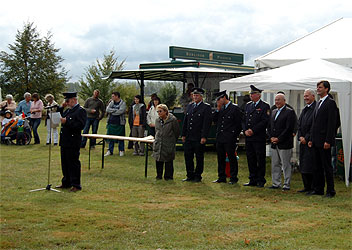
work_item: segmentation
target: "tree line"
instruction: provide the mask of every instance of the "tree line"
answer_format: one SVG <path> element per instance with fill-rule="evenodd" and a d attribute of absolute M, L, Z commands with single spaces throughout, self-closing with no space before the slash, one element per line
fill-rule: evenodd
<path fill-rule="evenodd" d="M 119 71 L 124 69 L 125 64 L 125 60 L 119 61 L 115 51 L 111 50 L 108 54 L 103 55 L 103 59 L 96 59 L 95 63 L 87 67 L 82 75 L 77 82 L 70 82 L 70 78 L 67 71 L 63 65 L 64 59 L 59 55 L 60 49 L 54 47 L 52 32 L 48 32 L 47 35 L 42 37 L 35 26 L 33 22 L 29 22 L 24 25 L 22 30 L 17 30 L 14 43 L 8 45 L 9 52 L 4 51 L 0 51 L 0 85 L 3 95 L 12 94 L 17 102 L 23 99 L 23 93 L 28 92 L 32 93 L 37 92 L 41 97 L 50 92 L 58 100 L 62 98 L 62 93 L 66 91 L 78 91 L 79 97 L 84 100 L 91 96 L 95 88 L 100 90 L 100 97 L 106 105 L 111 97 L 112 91 L 119 91 L 127 104 L 131 104 L 135 95 L 139 94 L 139 86 L 135 82 L 129 81 L 117 81 L 107 78 L 112 71 Z M 181 93 L 181 87 L 179 83 L 147 82 L 145 89 L 145 94 L 150 95 L 157 92 L 160 99 L 170 107 L 174 106 L 177 102 L 177 98 Z"/>

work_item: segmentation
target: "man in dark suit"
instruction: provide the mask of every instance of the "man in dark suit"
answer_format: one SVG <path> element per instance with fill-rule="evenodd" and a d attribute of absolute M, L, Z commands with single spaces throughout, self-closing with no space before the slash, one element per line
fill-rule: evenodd
<path fill-rule="evenodd" d="M 275 102 L 276 108 L 272 112 L 268 126 L 268 132 L 271 144 L 272 152 L 272 184 L 271 189 L 276 189 L 280 188 L 281 184 L 281 171 L 283 171 L 284 176 L 284 180 L 283 191 L 290 190 L 290 184 L 292 169 L 290 161 L 291 160 L 293 144 L 293 137 L 292 135 L 294 130 L 296 119 L 296 115 L 294 111 L 290 108 L 286 106 L 285 95 L 281 94 L 277 94 L 275 97 Z"/>
<path fill-rule="evenodd" d="M 250 95 L 251 101 L 246 104 L 245 111 L 245 118 L 242 127 L 246 137 L 245 140 L 246 150 L 249 172 L 249 182 L 244 184 L 244 186 L 253 186 L 264 187 L 266 181 L 265 177 L 266 159 L 266 130 L 270 114 L 270 108 L 269 104 L 261 100 L 261 90 L 252 85 L 250 85 L 251 90 Z"/>
<path fill-rule="evenodd" d="M 226 91 L 219 92 L 215 94 L 217 103 L 217 109 L 213 115 L 213 120 L 217 125 L 216 140 L 216 144 L 218 164 L 218 179 L 212 182 L 217 183 L 226 183 L 226 175 L 225 171 L 226 165 L 226 153 L 229 159 L 230 167 L 230 180 L 229 184 L 234 184 L 238 182 L 238 164 L 236 154 L 236 145 L 237 139 L 241 131 L 242 121 L 242 113 L 239 107 L 231 102 L 228 97 Z"/>
<path fill-rule="evenodd" d="M 199 88 L 194 88 L 192 92 L 193 102 L 188 105 L 187 108 L 186 114 L 184 118 L 182 133 L 182 140 L 184 144 L 184 154 L 187 174 L 187 178 L 182 181 L 187 181 L 200 182 L 202 178 L 201 174 L 202 175 L 204 167 L 204 157 L 205 145 L 209 132 L 211 124 L 211 109 L 210 105 L 203 102 L 204 89 Z M 196 158 L 196 168 L 194 168 L 194 164 L 193 159 L 195 154 Z"/>
<path fill-rule="evenodd" d="M 313 116 L 316 104 L 315 97 L 315 92 L 311 89 L 307 89 L 304 93 L 304 100 L 307 105 L 306 105 L 301 114 L 298 121 L 298 129 L 297 138 L 300 143 L 299 154 L 299 171 L 301 172 L 304 188 L 297 192 L 308 192 L 312 191 L 313 179 L 313 169 L 312 165 L 313 155 L 312 148 L 308 147 L 308 143 L 311 139 L 311 135 L 310 132 L 313 119 Z"/>
<path fill-rule="evenodd" d="M 327 184 L 326 197 L 331 198 L 335 196 L 336 192 L 334 188 L 333 169 L 331 162 L 331 146 L 335 146 L 336 129 L 337 124 L 338 110 L 335 101 L 328 96 L 330 89 L 330 83 L 327 81 L 321 81 L 317 83 L 317 94 L 319 95 L 320 99 L 315 108 L 313 116 L 313 121 L 311 129 L 311 140 L 308 144 L 308 146 L 312 147 L 314 152 L 314 169 L 313 184 L 314 190 L 306 194 L 313 195 L 324 195 L 325 179 Z"/>
<path fill-rule="evenodd" d="M 86 123 L 87 116 L 86 112 L 78 103 L 77 96 L 77 92 L 72 92 L 68 93 L 63 93 L 65 100 L 62 106 L 58 109 L 62 114 L 61 123 L 62 125 L 60 133 L 61 158 L 61 165 L 63 174 L 62 183 L 61 185 L 55 188 L 71 188 L 70 191 L 74 192 L 78 191 L 82 189 L 80 180 L 81 174 L 81 164 L 79 159 L 80 151 L 80 147 L 82 139 L 81 133 Z M 69 107 L 64 111 L 62 110 L 66 107 Z"/>

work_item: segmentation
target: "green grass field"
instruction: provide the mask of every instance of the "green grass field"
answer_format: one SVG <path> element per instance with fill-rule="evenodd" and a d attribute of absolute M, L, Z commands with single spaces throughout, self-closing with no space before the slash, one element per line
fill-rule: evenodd
<path fill-rule="evenodd" d="M 132 151 L 127 149 L 125 157 L 115 155 L 105 158 L 105 168 L 101 170 L 101 146 L 92 151 L 91 167 L 88 171 L 88 149 L 81 150 L 82 173 L 82 191 L 75 193 L 66 191 L 59 193 L 49 191 L 29 192 L 30 190 L 47 186 L 48 148 L 45 144 L 46 130 L 42 122 L 39 128 L 42 144 L 25 146 L 0 146 L 1 168 L 1 249 L 352 249 L 352 205 L 351 188 L 346 188 L 344 182 L 336 178 L 335 182 L 337 194 L 336 198 L 310 197 L 295 192 L 302 188 L 300 173 L 294 173 L 290 191 L 243 187 L 242 183 L 247 182 L 248 172 L 245 154 L 240 151 L 239 174 L 239 184 L 233 186 L 226 184 L 214 184 L 210 182 L 217 178 L 216 152 L 207 152 L 205 158 L 205 169 L 202 183 L 184 183 L 180 180 L 186 176 L 182 150 L 176 155 L 174 181 L 155 181 L 155 164 L 153 159 L 149 158 L 148 178 L 144 178 L 144 157 L 132 156 Z M 59 147 L 53 147 L 51 166 L 51 184 L 56 185 L 60 184 L 61 174 Z M 267 170 L 267 186 L 271 185 L 270 168 L 270 159 L 268 159 Z M 105 134 L 105 120 L 100 126 L 99 133 Z"/>

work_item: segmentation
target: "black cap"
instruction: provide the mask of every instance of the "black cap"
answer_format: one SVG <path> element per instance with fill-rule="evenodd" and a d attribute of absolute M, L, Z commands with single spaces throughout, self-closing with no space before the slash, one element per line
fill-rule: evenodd
<path fill-rule="evenodd" d="M 192 93 L 195 94 L 199 94 L 203 95 L 205 93 L 204 89 L 196 87 L 192 89 Z"/>
<path fill-rule="evenodd" d="M 257 88 L 253 85 L 250 85 L 251 91 L 250 93 L 252 94 L 256 93 L 260 93 L 264 90 L 261 90 Z"/>
<path fill-rule="evenodd" d="M 218 92 L 214 94 L 216 98 L 216 100 L 220 100 L 219 99 L 224 97 L 226 94 L 226 90 L 220 92 Z"/>
<path fill-rule="evenodd" d="M 282 91 L 278 91 L 277 94 L 281 94 L 285 95 L 286 94 Z"/>
<path fill-rule="evenodd" d="M 64 97 L 64 99 L 67 99 L 65 100 L 72 98 L 77 97 L 77 92 L 65 92 L 67 93 L 63 93 Z"/>

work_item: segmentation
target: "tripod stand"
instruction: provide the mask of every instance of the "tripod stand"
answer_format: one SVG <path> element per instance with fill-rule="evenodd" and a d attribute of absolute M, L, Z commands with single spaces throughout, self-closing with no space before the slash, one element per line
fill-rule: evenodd
<path fill-rule="evenodd" d="M 49 156 L 47 157 L 49 158 L 48 165 L 48 172 L 47 185 L 45 188 L 41 188 L 28 191 L 31 192 L 46 190 L 51 191 L 60 192 L 62 192 L 56 189 L 50 187 L 52 186 L 50 183 L 50 175 L 51 159 L 51 155 L 52 137 L 52 130 L 53 128 L 52 117 L 50 117 L 50 116 L 52 109 L 56 107 L 57 106 L 49 106 L 44 108 L 47 109 L 47 115 L 49 116 L 50 124 L 50 140 L 48 152 Z"/>

